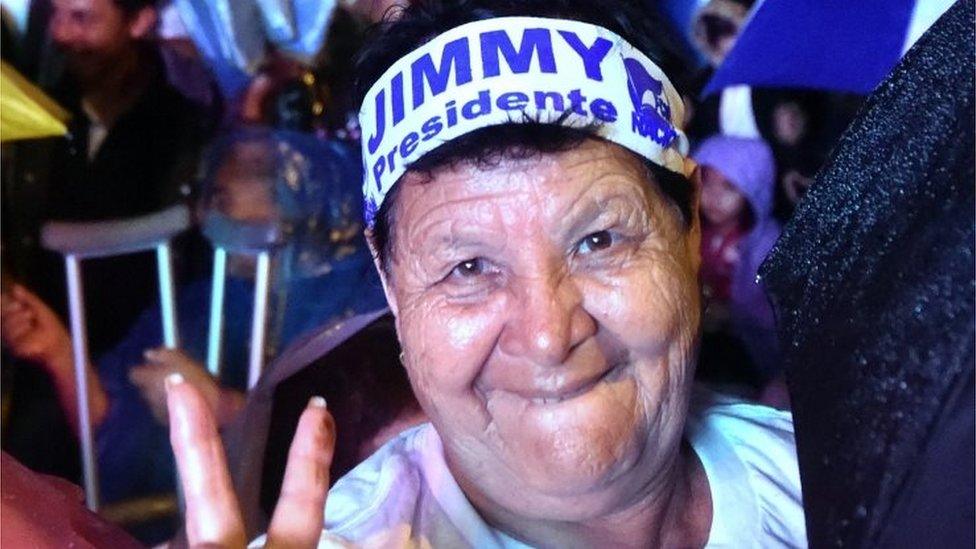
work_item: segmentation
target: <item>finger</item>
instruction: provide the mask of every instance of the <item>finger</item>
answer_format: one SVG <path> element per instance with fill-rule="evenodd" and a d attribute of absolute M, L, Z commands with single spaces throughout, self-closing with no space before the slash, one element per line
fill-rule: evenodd
<path fill-rule="evenodd" d="M 187 354 L 182 350 L 178 348 L 170 348 L 163 346 L 158 346 L 160 347 L 150 348 L 145 350 L 145 355 L 150 356 L 156 359 L 160 360 L 189 359 Z"/>
<path fill-rule="evenodd" d="M 48 309 L 46 303 L 38 296 L 21 285 L 13 285 L 12 292 L 13 297 L 26 306 L 35 310 L 44 310 Z"/>
<path fill-rule="evenodd" d="M 129 371 L 128 377 L 131 382 L 137 385 L 143 386 L 154 385 L 158 385 L 162 384 L 169 370 L 152 364 L 147 364 L 134 367 Z"/>
<path fill-rule="evenodd" d="M 63 325 L 61 320 L 57 315 L 47 304 L 43 299 L 24 287 L 19 285 L 15 285 L 12 290 L 13 296 L 27 309 L 34 313 L 38 322 L 47 325 L 62 327 Z"/>
<path fill-rule="evenodd" d="M 11 320 L 4 320 L 2 332 L 5 338 L 14 344 L 23 337 L 29 334 L 34 328 L 34 323 L 32 319 L 28 317 L 19 316 Z"/>
<path fill-rule="evenodd" d="M 5 317 L 9 315 L 23 310 L 27 307 L 24 304 L 13 297 L 6 294 L 3 294 L 0 298 L 0 313 Z"/>
<path fill-rule="evenodd" d="M 5 320 L 0 331 L 7 342 L 16 345 L 24 343 L 16 341 L 25 338 L 30 338 L 38 326 L 31 317 L 26 315 L 16 315 L 18 316 L 10 320 Z"/>
<path fill-rule="evenodd" d="M 16 343 L 15 340 L 30 337 L 38 327 L 35 316 L 29 310 L 22 310 L 11 314 L 4 315 L 0 324 L 0 332 L 6 343 L 17 346 L 22 345 L 24 342 Z"/>
<path fill-rule="evenodd" d="M 129 376 L 130 381 L 140 392 L 144 400 L 151 403 L 158 402 L 165 406 L 167 405 L 167 395 L 164 389 L 164 381 L 167 376 L 163 373 L 146 372 L 145 368 L 130 371 Z"/>
<path fill-rule="evenodd" d="M 18 322 L 27 322 L 34 323 L 36 317 L 34 313 L 28 309 L 20 309 L 8 313 L 3 316 L 3 324 L 5 325 Z"/>
<path fill-rule="evenodd" d="M 268 532 L 268 547 L 314 547 L 320 536 L 324 521 L 324 512 L 329 483 L 329 473 L 335 446 L 335 426 L 333 418 L 326 408 L 325 400 L 320 397 L 313 397 L 300 419 L 290 450 L 281 492 Z"/>
<path fill-rule="evenodd" d="M 203 544 L 218 544 L 222 546 L 243 547 L 246 543 L 242 517 L 232 486 L 222 446 L 213 417 L 204 400 L 197 390 L 183 380 L 181 375 L 175 374 L 166 378 L 166 385 L 171 442 L 175 453 L 186 505 L 186 527 L 189 544 L 194 547 Z"/>
<path fill-rule="evenodd" d="M 164 389 L 164 380 L 168 371 L 152 366 L 139 366 L 129 371 L 129 379 L 138 390 L 143 400 L 147 405 L 154 418 L 162 425 L 168 425 L 167 395 Z"/>
<path fill-rule="evenodd" d="M 164 347 L 158 347 L 154 348 L 148 348 L 144 350 L 143 355 L 145 359 L 151 363 L 158 363 L 162 361 L 163 357 L 165 357 L 167 349 Z"/>
<path fill-rule="evenodd" d="M 149 365 L 160 365 L 164 364 L 161 353 L 166 349 L 162 347 L 156 348 L 151 348 L 143 350 L 143 356 Z"/>
<path fill-rule="evenodd" d="M 160 425 L 167 426 L 169 425 L 169 420 L 167 406 L 165 399 L 165 395 L 144 395 L 143 396 L 145 400 L 149 401 L 148 406 L 151 413 L 154 418 Z"/>
<path fill-rule="evenodd" d="M 178 349 L 172 349 L 164 347 L 159 347 L 155 348 L 144 350 L 144 356 L 149 363 L 172 366 L 180 366 L 193 365 L 195 361 L 189 357 L 182 351 Z"/>

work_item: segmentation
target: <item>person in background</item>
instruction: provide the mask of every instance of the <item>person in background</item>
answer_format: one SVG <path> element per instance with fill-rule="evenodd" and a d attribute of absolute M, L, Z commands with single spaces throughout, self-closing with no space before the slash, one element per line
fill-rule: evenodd
<path fill-rule="evenodd" d="M 365 23 L 342 6 L 337 6 L 331 17 L 328 33 L 329 38 L 311 62 L 306 64 L 277 51 L 272 51 L 264 61 L 250 84 L 237 102 L 235 116 L 241 123 L 270 125 L 277 128 L 312 134 L 320 138 L 335 139 L 352 142 L 358 148 L 360 133 L 357 117 L 357 108 L 353 96 L 353 60 L 362 40 Z"/>
<path fill-rule="evenodd" d="M 63 258 L 42 248 L 39 237 L 42 224 L 54 220 L 97 221 L 143 215 L 184 201 L 202 149 L 212 132 L 211 114 L 183 96 L 168 83 L 156 33 L 157 10 L 152 0 L 40 0 L 32 2 L 30 22 L 36 36 L 45 37 L 38 48 L 27 48 L 39 59 L 27 59 L 47 92 L 71 113 L 68 136 L 14 143 L 4 148 L 2 187 L 2 240 L 5 288 L 15 281 L 41 298 L 63 323 L 68 315 Z M 4 385 L 10 396 L 3 431 L 3 448 L 35 470 L 78 478 L 77 451 L 48 377 L 43 372 L 4 355 Z M 155 254 L 145 253 L 120 257 L 85 260 L 81 266 L 89 331 L 89 349 L 94 357 L 106 352 L 122 338 L 141 311 L 152 304 L 157 295 Z M 177 278 L 184 281 L 198 266 L 200 242 L 188 237 L 173 244 Z"/>
<path fill-rule="evenodd" d="M 757 277 L 758 268 L 780 234 L 782 228 L 772 215 L 776 170 L 772 152 L 765 141 L 717 135 L 704 140 L 692 156 L 702 167 L 702 281 L 708 305 L 706 327 L 712 331 L 726 331 L 743 347 L 754 371 L 749 375 L 761 388 L 778 377 L 779 365 L 772 310 Z"/>
<path fill-rule="evenodd" d="M 861 106 L 864 97 L 856 94 L 811 90 L 770 88 L 753 90 L 754 106 L 757 127 L 772 149 L 778 167 L 776 201 L 774 212 L 778 219 L 784 223 L 790 219 L 794 209 Z"/>
<path fill-rule="evenodd" d="M 692 17 L 688 34 L 692 45 L 700 58 L 706 61 L 689 77 L 688 94 L 685 102 L 689 107 L 687 117 L 689 138 L 693 144 L 715 133 L 731 133 L 739 128 L 725 128 L 729 110 L 740 110 L 729 106 L 735 102 L 725 98 L 726 104 L 723 108 L 723 91 L 703 98 L 700 94 L 734 45 L 753 4 L 753 0 L 710 0 L 702 3 Z M 734 115 L 733 121 L 742 117 Z"/>
<path fill-rule="evenodd" d="M 330 38 L 316 57 L 313 63 L 317 80 L 322 87 L 324 97 L 323 124 L 328 135 L 335 138 L 359 142 L 360 130 L 358 123 L 358 109 L 354 89 L 354 80 L 355 76 L 354 61 L 364 39 L 364 30 L 370 22 L 339 5 L 333 13 L 329 31 Z"/>
<path fill-rule="evenodd" d="M 713 70 L 719 66 L 733 47 L 741 29 L 753 4 L 753 0 L 709 0 L 703 4 L 693 17 L 691 32 L 694 44 Z"/>
<path fill-rule="evenodd" d="M 268 344 L 280 350 L 307 331 L 361 311 L 381 308 L 385 300 L 361 231 L 360 210 L 337 201 L 358 203 L 359 158 L 338 144 L 324 143 L 313 158 L 305 154 L 303 141 L 293 142 L 289 133 L 258 127 L 229 133 L 215 143 L 207 157 L 201 202 L 202 215 L 215 212 L 241 223 L 278 223 L 290 239 L 276 255 L 268 323 Z M 207 351 L 211 278 L 205 277 L 179 287 L 176 294 L 182 349 L 161 348 L 161 316 L 158 306 L 143 311 L 124 340 L 88 368 L 103 500 L 108 503 L 134 497 L 171 492 L 175 487 L 174 468 L 165 427 L 167 421 L 162 379 L 177 371 L 202 391 L 222 424 L 229 422 L 243 404 L 254 290 L 253 267 L 248 257 L 230 255 L 226 280 L 221 380 L 210 377 L 202 363 Z M 15 286 L 0 299 L 3 345 L 16 357 L 36 363 L 53 377 L 64 413 L 77 425 L 75 391 L 70 339 L 61 321 L 38 297 L 22 286 Z"/>
<path fill-rule="evenodd" d="M 149 213 L 186 200 L 198 158 L 213 128 L 205 109 L 185 98 L 167 82 L 165 64 L 154 39 L 157 16 L 154 0 L 57 0 L 52 4 L 47 28 L 54 46 L 63 58 L 65 70 L 49 92 L 73 114 L 67 138 L 36 143 L 23 143 L 14 153 L 11 175 L 5 183 L 5 215 L 4 248 L 13 276 L 28 285 L 65 318 L 66 301 L 61 258 L 41 250 L 38 242 L 39 226 L 50 220 L 93 221 L 131 217 Z M 157 295 L 153 254 L 139 254 L 125 257 L 90 260 L 84 264 L 83 277 L 90 324 L 89 345 L 95 355 L 104 352 L 122 337 L 134 319 Z"/>
<path fill-rule="evenodd" d="M 698 53 L 706 62 L 693 79 L 688 100 L 690 107 L 688 134 L 693 145 L 716 133 L 766 141 L 772 150 L 777 167 L 773 213 L 782 224 L 788 221 L 795 206 L 860 106 L 861 97 L 853 94 L 815 90 L 742 85 L 729 86 L 705 96 L 700 95 L 732 49 L 755 8 L 753 0 L 711 0 L 702 3 L 693 18 L 690 28 L 691 39 Z"/>

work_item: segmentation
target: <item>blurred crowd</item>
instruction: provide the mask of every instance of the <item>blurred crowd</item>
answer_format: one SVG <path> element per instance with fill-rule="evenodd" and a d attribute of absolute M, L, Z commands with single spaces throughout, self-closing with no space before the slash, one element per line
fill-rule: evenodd
<path fill-rule="evenodd" d="M 2 58 L 71 113 L 67 135 L 5 143 L 2 152 L 2 334 L 3 449 L 34 470 L 79 480 L 77 396 L 63 256 L 46 248 L 42 231 L 47 222 L 92 222 L 136 218 L 182 204 L 191 212 L 192 227 L 172 241 L 179 348 L 165 348 L 156 259 L 152 252 L 86 259 L 82 264 L 88 351 L 87 377 L 104 505 L 167 494 L 173 510 L 174 467 L 167 437 L 163 379 L 174 370 L 202 389 L 222 426 L 231 424 L 246 402 L 257 262 L 253 253 L 231 253 L 227 260 L 219 377 L 206 368 L 215 254 L 223 230 L 273 234 L 266 330 L 261 356 L 266 364 L 307 335 L 358 314 L 383 309 L 385 300 L 362 234 L 357 106 L 353 91 L 354 56 L 367 28 L 397 8 L 376 0 L 325 2 L 327 29 L 312 56 L 268 45 L 241 72 L 215 63 L 179 4 L 149 0 L 35 0 L 3 3 Z M 753 4 L 750 0 L 711 0 L 694 3 L 686 18 L 662 9 L 677 45 L 687 53 L 689 73 L 683 87 L 693 159 L 702 167 L 702 281 L 706 305 L 699 378 L 727 392 L 788 409 L 772 310 L 758 278 L 759 267 L 815 175 L 860 104 L 860 96 L 804 90 L 734 86 L 703 96 L 704 87 L 733 46 Z M 345 350 L 343 363 L 294 383 L 323 385 L 341 431 L 334 479 L 403 426 L 423 420 L 399 363 L 391 324 L 372 325 L 372 339 L 355 343 L 368 351 Z M 127 524 L 146 542 L 167 539 L 174 525 L 163 518 L 148 526 Z"/>

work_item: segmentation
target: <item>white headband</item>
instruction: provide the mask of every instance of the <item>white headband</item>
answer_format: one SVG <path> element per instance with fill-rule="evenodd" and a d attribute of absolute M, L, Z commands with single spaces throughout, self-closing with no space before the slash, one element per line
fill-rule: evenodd
<path fill-rule="evenodd" d="M 567 126 L 582 127 L 597 123 L 599 136 L 623 146 L 672 172 L 683 173 L 689 143 L 681 129 L 684 112 L 682 99 L 660 68 L 620 36 L 601 27 L 577 21 L 527 17 L 505 17 L 467 23 L 443 33 L 395 62 L 366 93 L 360 113 L 364 170 L 365 223 L 370 228 L 387 193 L 410 164 L 442 144 L 480 128 L 528 120 L 547 122 L 563 117 Z"/>

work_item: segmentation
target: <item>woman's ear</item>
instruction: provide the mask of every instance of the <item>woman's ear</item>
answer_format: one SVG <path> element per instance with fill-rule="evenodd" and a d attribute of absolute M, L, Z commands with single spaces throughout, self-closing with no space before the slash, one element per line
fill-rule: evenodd
<path fill-rule="evenodd" d="M 128 31 L 131 38 L 138 40 L 149 38 L 156 25 L 158 16 L 156 9 L 152 7 L 145 7 L 140 9 L 133 15 L 129 18 L 128 27 Z"/>
<path fill-rule="evenodd" d="M 380 260 L 380 256 L 371 229 L 366 229 L 365 234 L 366 240 L 372 256 L 374 265 L 377 270 L 388 305 L 394 317 L 398 317 L 398 307 L 395 296 L 391 288 L 389 277 Z"/>
<path fill-rule="evenodd" d="M 690 159 L 686 159 L 685 164 L 687 179 L 692 185 L 690 217 L 687 241 L 689 258 L 691 258 L 692 263 L 695 273 L 699 272 L 701 264 L 701 228 L 700 203 L 702 191 L 701 168 Z"/>

